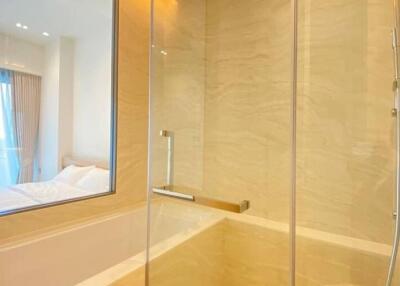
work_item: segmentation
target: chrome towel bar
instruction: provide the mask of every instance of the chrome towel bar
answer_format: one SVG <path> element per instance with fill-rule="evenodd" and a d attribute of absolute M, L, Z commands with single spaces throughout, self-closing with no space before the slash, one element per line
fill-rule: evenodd
<path fill-rule="evenodd" d="M 166 188 L 153 188 L 153 193 L 164 196 L 180 199 L 184 200 L 193 201 L 195 200 L 194 196 L 176 192 L 167 190 Z"/>
<path fill-rule="evenodd" d="M 153 193 L 163 196 L 189 201 L 193 202 L 197 204 L 214 208 L 228 211 L 238 213 L 242 213 L 250 208 L 250 203 L 248 200 L 244 200 L 236 204 L 204 197 L 185 194 L 168 190 L 167 187 L 162 187 L 158 188 L 153 188 Z"/>

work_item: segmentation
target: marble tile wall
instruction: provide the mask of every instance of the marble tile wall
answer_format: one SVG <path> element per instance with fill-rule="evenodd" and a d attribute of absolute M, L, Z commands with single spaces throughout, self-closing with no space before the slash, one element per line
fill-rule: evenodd
<path fill-rule="evenodd" d="M 386 1 L 367 0 L 333 1 L 300 0 L 299 32 L 299 79 L 298 102 L 298 144 L 297 225 L 339 234 L 390 244 L 392 239 L 392 210 L 394 183 L 394 121 L 390 113 L 393 103 L 392 85 L 393 71 L 391 44 L 391 30 L 393 23 L 393 4 Z"/>
<path fill-rule="evenodd" d="M 225 223 L 224 252 L 225 266 L 224 285 L 235 285 L 239 286 L 248 285 L 289 285 L 289 246 L 288 233 L 275 231 L 267 228 L 228 219 Z M 366 252 L 323 241 L 317 238 L 313 239 L 297 235 L 296 248 L 296 285 L 303 286 L 342 285 L 356 285 L 369 286 L 384 285 L 386 274 L 388 257 L 370 252 Z"/>
<path fill-rule="evenodd" d="M 206 87 L 204 117 L 204 186 L 203 191 L 206 196 L 233 202 L 238 202 L 245 199 L 252 201 L 249 213 L 260 216 L 282 221 L 288 221 L 289 208 L 290 176 L 290 88 L 291 73 L 290 46 L 290 1 L 274 0 L 264 1 L 260 0 L 240 1 L 218 0 L 207 2 L 206 75 Z"/>
<path fill-rule="evenodd" d="M 288 221 L 290 191 L 290 142 L 291 58 L 290 1 L 270 0 L 231 1 L 227 0 L 202 1 L 198 0 L 183 1 L 159 0 L 156 4 L 156 37 L 154 79 L 154 181 L 156 185 L 165 184 L 166 170 L 166 140 L 157 135 L 160 129 L 174 130 L 175 136 L 175 182 L 176 190 L 234 202 L 246 199 L 251 201 L 250 214 L 284 222 Z M 312 0 L 300 0 L 299 5 L 299 66 L 297 152 L 298 225 L 334 233 L 391 244 L 394 158 L 393 137 L 394 133 L 393 118 L 389 115 L 392 104 L 391 80 L 393 75 L 390 30 L 392 26 L 392 3 L 375 0 L 328 1 Z M 165 49 L 169 55 L 161 54 Z"/>
<path fill-rule="evenodd" d="M 388 264 L 388 257 L 372 253 L 360 251 L 324 242 L 319 240 L 315 240 L 302 237 L 298 237 L 296 247 L 297 247 L 296 274 L 296 285 L 303 286 L 342 285 L 372 286 L 385 285 L 386 276 Z"/>
<path fill-rule="evenodd" d="M 393 100 L 390 83 L 393 75 L 390 30 L 392 26 L 392 4 L 380 1 L 331 1 L 305 0 L 300 2 L 299 35 L 298 146 L 298 180 L 297 221 L 298 225 L 379 242 L 391 243 L 392 231 L 392 209 L 394 152 L 393 139 L 393 118 L 389 115 Z M 205 98 L 204 129 L 204 191 L 208 196 L 234 201 L 248 199 L 253 203 L 250 213 L 280 221 L 287 221 L 289 199 L 290 121 L 290 27 L 290 6 L 288 1 L 256 1 L 236 2 L 220 0 L 207 2 L 206 75 L 207 86 Z"/>
<path fill-rule="evenodd" d="M 250 285 L 254 286 L 273 285 L 289 285 L 289 237 L 287 232 L 280 232 L 233 220 L 225 220 L 224 245 L 223 251 L 224 255 L 224 280 L 222 285 L 239 286 Z"/>
<path fill-rule="evenodd" d="M 207 285 L 214 286 L 223 285 L 224 274 L 223 269 L 223 248 L 224 224 L 217 224 L 209 228 L 152 260 L 149 266 L 149 283 L 153 286 L 202 286 Z M 143 286 L 144 269 L 140 268 L 112 284 L 112 286 Z"/>

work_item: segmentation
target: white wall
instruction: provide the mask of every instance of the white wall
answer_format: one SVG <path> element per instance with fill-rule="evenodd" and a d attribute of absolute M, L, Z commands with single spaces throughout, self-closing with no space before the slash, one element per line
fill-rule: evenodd
<path fill-rule="evenodd" d="M 40 180 L 48 180 L 54 177 L 60 170 L 62 166 L 62 160 L 65 155 L 104 160 L 109 160 L 110 138 L 111 98 L 111 42 L 106 38 L 111 32 L 103 29 L 102 33 L 94 33 L 87 37 L 73 40 L 63 37 L 53 42 L 46 47 L 43 80 L 43 90 L 41 104 L 39 159 L 41 173 Z"/>
<path fill-rule="evenodd" d="M 0 33 L 0 68 L 19 71 L 32 74 L 38 75 L 42 75 L 43 71 L 44 54 L 45 52 L 43 47 L 38 45 L 34 44 L 6 35 Z"/>
<path fill-rule="evenodd" d="M 44 71 L 42 81 L 42 92 L 40 112 L 39 135 L 39 158 L 40 180 L 47 180 L 52 178 L 57 174 L 59 162 L 58 158 L 59 150 L 58 130 L 59 125 L 58 118 L 59 90 L 59 70 L 60 58 L 59 41 L 54 41 L 46 47 L 45 52 Z"/>
<path fill-rule="evenodd" d="M 64 156 L 73 154 L 73 124 L 74 114 L 73 110 L 74 92 L 74 75 L 75 49 L 74 40 L 63 37 L 60 40 L 60 66 L 59 89 L 59 159 L 59 168 L 62 168 L 61 163 Z"/>
<path fill-rule="evenodd" d="M 72 153 L 73 131 L 73 74 L 74 52 L 74 44 L 72 40 L 67 38 L 61 38 L 52 42 L 46 47 L 44 67 L 41 103 L 41 112 L 39 130 L 39 156 L 40 180 L 47 180 L 51 179 L 61 170 L 63 157 Z"/>
<path fill-rule="evenodd" d="M 75 50 L 74 79 L 74 122 L 73 149 L 74 155 L 105 160 L 109 160 L 110 138 L 111 100 L 111 53 L 112 49 L 110 37 L 112 28 L 107 25 L 104 27 L 99 27 L 98 31 L 76 41 Z"/>

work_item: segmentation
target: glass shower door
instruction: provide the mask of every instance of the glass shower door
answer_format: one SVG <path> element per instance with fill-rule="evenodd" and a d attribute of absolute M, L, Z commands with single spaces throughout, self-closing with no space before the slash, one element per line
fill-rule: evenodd
<path fill-rule="evenodd" d="M 393 1 L 333 1 L 299 0 L 298 45 L 298 74 L 297 177 L 297 192 L 296 285 L 385 285 L 392 240 L 395 151 L 394 138 L 396 132 L 392 115 L 393 101 L 392 83 L 394 75 L 391 31 L 393 27 Z"/>
<path fill-rule="evenodd" d="M 298 0 L 297 36 L 296 127 L 295 138 L 291 136 L 292 79 L 294 65 L 291 60 L 293 38 L 291 5 L 297 1 L 163 0 L 154 0 L 151 82 L 151 110 L 150 179 L 153 190 L 150 201 L 148 265 L 146 269 L 147 285 L 385 285 L 393 236 L 393 208 L 395 184 L 395 120 L 392 116 L 393 100 L 392 82 L 394 77 L 391 31 L 393 27 L 393 9 L 391 1 L 344 1 Z M 294 198 L 291 178 L 293 166 L 296 172 Z M 295 261 L 290 254 L 291 246 L 295 246 Z M 296 236 L 288 229 L 295 224 Z M 295 154 L 291 148 L 292 142 L 296 142 Z M 290 214 L 294 209 L 296 221 Z"/>
<path fill-rule="evenodd" d="M 291 90 L 292 66 L 290 54 L 292 46 L 290 1 L 275 0 L 263 1 L 256 0 L 240 1 L 216 0 L 153 0 L 153 30 L 151 76 L 151 106 L 150 181 L 153 188 L 149 203 L 149 240 L 147 278 L 147 285 L 267 285 L 289 285 L 289 235 L 291 151 Z"/>

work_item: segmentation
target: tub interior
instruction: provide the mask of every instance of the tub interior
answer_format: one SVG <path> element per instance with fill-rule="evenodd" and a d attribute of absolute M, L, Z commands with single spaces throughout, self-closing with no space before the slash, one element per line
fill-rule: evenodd
<path fill-rule="evenodd" d="M 146 247 L 146 208 L 142 207 L 125 213 L 101 219 L 32 240 L 0 249 L 0 285 L 26 286 L 26 281 L 30 281 L 31 285 L 50 286 L 67 286 L 74 285 L 144 251 Z M 151 211 L 153 224 L 151 228 L 152 232 L 152 245 L 157 244 L 173 235 L 186 232 L 211 216 L 207 211 L 198 209 L 194 210 L 189 207 L 169 202 L 155 203 Z"/>
<path fill-rule="evenodd" d="M 237 219 L 229 216 L 212 225 L 164 251 L 161 255 L 153 255 L 150 262 L 149 282 L 153 286 L 165 286 L 170 285 L 181 286 L 188 285 L 195 286 L 210 285 L 214 286 L 241 285 L 263 286 L 267 285 L 282 286 L 289 285 L 289 270 L 287 261 L 289 260 L 289 242 L 287 232 L 265 224 L 255 223 L 250 220 Z M 296 285 L 304 286 L 341 285 L 375 286 L 384 285 L 389 253 L 371 252 L 363 251 L 362 247 L 349 247 L 339 241 L 329 242 L 318 235 L 311 237 L 301 229 L 297 240 L 298 265 L 296 276 Z M 137 268 L 113 281 L 108 281 L 104 284 L 99 280 L 94 284 L 85 284 L 84 286 L 95 285 L 144 285 L 144 267 Z"/>
<path fill-rule="evenodd" d="M 159 209 L 155 209 L 152 218 L 152 230 L 155 238 L 150 249 L 149 278 L 152 286 L 209 285 L 217 286 L 234 285 L 275 285 L 289 285 L 289 252 L 288 225 L 245 214 L 236 214 L 182 204 L 162 204 Z M 296 271 L 296 285 L 304 286 L 331 285 L 351 285 L 370 286 L 383 285 L 391 246 L 299 227 L 297 231 L 297 241 L 298 267 Z M 79 286 L 133 285 L 144 286 L 145 256 L 142 252 L 80 283 Z M 183 226 L 179 230 L 175 228 L 178 221 Z M 168 231 L 168 235 L 162 236 L 160 230 Z"/>

